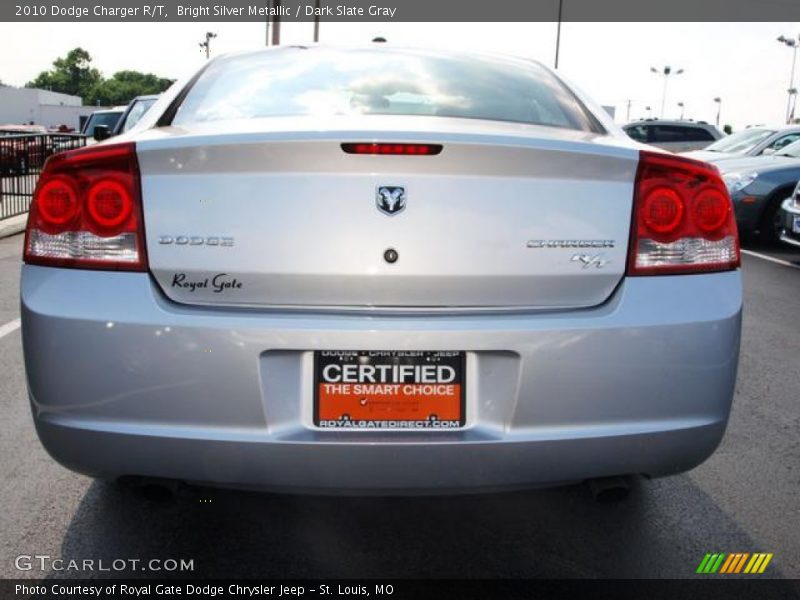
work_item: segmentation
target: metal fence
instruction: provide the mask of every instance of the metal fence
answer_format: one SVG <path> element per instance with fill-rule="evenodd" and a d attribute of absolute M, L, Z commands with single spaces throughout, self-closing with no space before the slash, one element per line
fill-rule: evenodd
<path fill-rule="evenodd" d="M 48 133 L 44 134 L 20 134 L 4 135 L 0 131 L 0 220 L 22 214 L 28 211 L 39 175 L 47 158 L 56 153 L 81 147 L 86 144 L 86 136 L 75 134 Z"/>

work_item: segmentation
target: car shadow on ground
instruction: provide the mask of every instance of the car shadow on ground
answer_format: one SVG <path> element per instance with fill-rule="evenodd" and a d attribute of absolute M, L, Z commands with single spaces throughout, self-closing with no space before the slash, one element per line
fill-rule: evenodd
<path fill-rule="evenodd" d="M 542 490 L 474 495 L 422 497 L 335 497 L 282 495 L 188 487 L 168 501 L 155 501 L 132 489 L 101 481 L 93 481 L 73 517 L 62 543 L 63 560 L 93 558 L 110 565 L 114 559 L 192 559 L 193 573 L 136 572 L 102 573 L 101 577 L 298 578 L 449 578 L 692 577 L 705 552 L 758 551 L 761 547 L 692 482 L 690 474 L 654 481 L 636 480 L 629 498 L 613 505 L 595 503 L 585 485 Z M 55 578 L 87 576 L 78 572 L 52 572 Z M 770 569 L 769 577 L 781 577 L 779 570 Z"/>

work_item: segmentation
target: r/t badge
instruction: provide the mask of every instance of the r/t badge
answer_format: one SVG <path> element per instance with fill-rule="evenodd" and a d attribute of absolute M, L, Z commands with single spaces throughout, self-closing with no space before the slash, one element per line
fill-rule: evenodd
<path fill-rule="evenodd" d="M 571 262 L 577 262 L 581 263 L 583 269 L 594 267 L 598 269 L 602 268 L 610 262 L 610 260 L 604 258 L 603 254 L 590 255 L 588 254 L 576 254 L 571 257 Z"/>

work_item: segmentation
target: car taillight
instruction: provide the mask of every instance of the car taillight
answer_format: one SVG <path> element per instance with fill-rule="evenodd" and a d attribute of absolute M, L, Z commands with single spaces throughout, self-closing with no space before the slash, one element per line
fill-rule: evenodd
<path fill-rule="evenodd" d="M 634 193 L 633 217 L 627 275 L 651 275 L 734 270 L 740 263 L 738 234 L 730 197 L 717 169 L 709 164 L 672 155 L 641 151 Z"/>
<path fill-rule="evenodd" d="M 27 224 L 24 257 L 25 263 L 54 266 L 97 269 L 146 271 L 147 265 L 145 250 L 139 170 L 134 143 L 126 143 L 91 147 L 57 154 L 48 159 L 37 184 Z"/>

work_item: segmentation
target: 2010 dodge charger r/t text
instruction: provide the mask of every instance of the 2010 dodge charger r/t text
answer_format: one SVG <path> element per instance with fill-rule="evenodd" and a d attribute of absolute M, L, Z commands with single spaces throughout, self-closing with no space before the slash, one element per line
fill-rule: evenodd
<path fill-rule="evenodd" d="M 131 131 L 109 142 L 53 156 L 41 174 L 27 226 L 21 287 L 24 350 L 31 405 L 39 438 L 53 457 L 70 469 L 106 479 L 127 476 L 299 492 L 423 493 L 536 486 L 623 475 L 663 476 L 691 469 L 713 453 L 724 433 L 731 407 L 738 360 L 742 301 L 738 241 L 730 198 L 716 168 L 631 141 L 596 105 L 553 72 L 528 60 L 373 46 L 363 47 L 283 47 L 216 58 L 188 80 L 174 85 Z"/>

